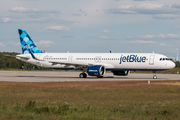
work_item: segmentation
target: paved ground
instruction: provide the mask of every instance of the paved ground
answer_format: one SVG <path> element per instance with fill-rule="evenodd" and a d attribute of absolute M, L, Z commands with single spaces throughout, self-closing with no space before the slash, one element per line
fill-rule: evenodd
<path fill-rule="evenodd" d="M 157 74 L 158 79 L 152 79 L 153 75 L 154 74 L 130 74 L 127 76 L 115 76 L 111 73 L 105 73 L 107 74 L 103 77 L 105 78 L 98 78 L 89 76 L 86 78 L 79 78 L 79 72 L 48 72 L 30 71 L 0 71 L 0 81 L 4 81 L 21 82 L 56 82 L 73 81 L 143 81 L 152 80 L 150 81 L 159 80 L 180 80 L 180 73 L 179 75 L 175 74 Z"/>

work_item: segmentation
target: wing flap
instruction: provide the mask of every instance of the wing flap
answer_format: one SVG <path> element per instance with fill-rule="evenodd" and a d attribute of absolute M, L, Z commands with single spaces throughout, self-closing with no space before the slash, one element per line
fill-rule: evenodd
<path fill-rule="evenodd" d="M 55 65 L 59 64 L 69 66 L 73 65 L 71 66 L 88 66 L 93 64 L 85 63 L 80 63 L 66 62 L 54 61 L 50 61 L 48 62 L 53 64 L 51 65 Z"/>

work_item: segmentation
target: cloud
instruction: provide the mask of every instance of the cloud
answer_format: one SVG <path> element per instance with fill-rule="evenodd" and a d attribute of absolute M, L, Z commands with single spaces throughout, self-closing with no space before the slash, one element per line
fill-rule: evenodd
<path fill-rule="evenodd" d="M 23 1 L 39 1 L 37 0 L 20 0 Z"/>
<path fill-rule="evenodd" d="M 15 22 L 22 22 L 26 21 L 26 23 L 29 22 L 42 22 L 40 23 L 47 22 L 51 22 L 56 20 L 54 19 L 58 17 L 56 16 L 61 13 L 59 11 L 51 10 L 41 10 L 38 8 L 39 9 L 34 8 L 18 7 L 14 7 L 10 9 L 7 11 L 14 13 L 15 13 L 17 14 L 13 14 L 11 17 L 14 23 Z M 22 14 L 19 13 L 24 13 Z"/>
<path fill-rule="evenodd" d="M 0 20 L 0 22 L 4 23 L 8 23 L 12 22 L 10 18 L 8 17 L 2 17 Z"/>
<path fill-rule="evenodd" d="M 82 14 L 78 13 L 76 13 L 71 15 L 75 16 L 82 16 Z"/>
<path fill-rule="evenodd" d="M 108 30 L 103 30 L 104 33 L 110 33 L 110 31 Z"/>
<path fill-rule="evenodd" d="M 7 45 L 16 46 L 14 47 L 19 46 L 20 46 L 20 42 L 8 42 Z"/>
<path fill-rule="evenodd" d="M 115 8 L 104 10 L 105 12 L 113 14 L 144 14 L 155 15 L 159 15 L 163 14 L 163 16 L 161 16 L 161 18 L 171 19 L 175 17 L 174 16 L 171 15 L 167 16 L 167 14 L 170 14 L 179 15 L 180 11 L 180 3 L 177 3 L 173 5 L 159 4 L 154 4 L 148 3 L 146 4 L 132 5 L 120 6 L 117 8 Z M 157 19 L 158 17 L 159 16 L 156 16 L 152 17 Z M 180 18 L 178 17 L 176 17 L 176 18 Z M 159 17 L 160 18 L 160 15 Z"/>
<path fill-rule="evenodd" d="M 118 8 L 108 9 L 110 10 L 105 10 L 105 12 L 113 14 L 137 14 L 137 12 L 130 9 L 132 6 L 133 5 L 128 5 L 126 6 L 121 6 Z"/>
<path fill-rule="evenodd" d="M 4 45 L 1 41 L 0 43 L 0 47 L 5 47 L 5 43 Z"/>
<path fill-rule="evenodd" d="M 152 35 L 138 36 L 129 36 L 125 38 L 132 39 L 138 39 L 136 38 L 141 39 L 180 39 L 180 35 L 174 34 L 169 34 L 163 35 L 165 34 L 161 34 L 157 35 Z"/>
<path fill-rule="evenodd" d="M 35 12 L 36 11 L 37 12 L 39 10 L 35 9 L 30 9 L 22 7 L 14 7 L 8 10 L 11 12 L 20 12 L 18 13 L 23 12 Z"/>
<path fill-rule="evenodd" d="M 46 40 L 48 41 L 41 40 L 41 42 L 40 40 L 37 44 L 36 42 L 37 46 L 48 47 L 50 47 L 55 44 L 54 43 L 53 41 Z"/>
<path fill-rule="evenodd" d="M 180 37 L 180 35 L 174 34 L 169 34 L 163 35 L 165 34 L 161 34 L 156 37 L 161 38 L 166 38 L 179 39 Z"/>
<path fill-rule="evenodd" d="M 172 46 L 169 44 L 161 43 L 160 46 Z"/>
<path fill-rule="evenodd" d="M 74 16 L 87 16 L 87 14 L 84 10 L 83 12 L 81 8 L 78 13 L 72 14 Z"/>
<path fill-rule="evenodd" d="M 159 1 L 157 0 L 132 0 L 135 1 Z"/>
<path fill-rule="evenodd" d="M 9 12 L 20 13 L 47 13 L 45 14 L 49 13 L 58 14 L 61 13 L 59 11 L 55 11 L 51 10 L 52 11 L 45 10 L 41 10 L 33 8 L 31 9 L 23 7 L 14 7 L 10 9 L 9 8 Z"/>
<path fill-rule="evenodd" d="M 141 40 L 137 40 L 135 41 L 130 41 L 127 43 L 138 44 L 155 44 L 157 42 L 153 41 L 147 41 Z"/>
<path fill-rule="evenodd" d="M 49 26 L 44 29 L 47 31 L 51 31 L 49 32 L 56 31 L 69 31 L 69 28 L 64 26 Z"/>
<path fill-rule="evenodd" d="M 176 8 L 180 9 L 180 2 L 178 2 L 176 3 L 171 6 L 172 8 Z"/>
<path fill-rule="evenodd" d="M 55 17 L 51 17 L 53 16 L 49 17 L 48 16 L 46 17 L 40 17 L 40 19 L 38 15 L 37 14 L 37 19 L 35 15 L 34 18 L 30 16 L 32 15 L 27 16 L 31 18 L 27 20 L 27 22 L 36 23 L 51 23 L 56 24 L 71 25 L 77 23 L 81 23 L 81 21 L 72 21 L 74 20 L 70 21 L 72 20 L 59 19 Z M 22 18 L 25 19 L 27 18 Z"/>
<path fill-rule="evenodd" d="M 151 39 L 155 37 L 155 35 L 147 35 L 143 36 L 130 36 L 126 37 L 131 39 L 134 38 L 147 39 Z"/>
<path fill-rule="evenodd" d="M 113 37 L 101 36 L 100 39 L 110 39 L 111 40 L 120 39 L 122 38 Z"/>
<path fill-rule="evenodd" d="M 151 16 L 155 19 L 179 19 L 180 17 L 180 15 L 170 14 L 159 14 Z"/>

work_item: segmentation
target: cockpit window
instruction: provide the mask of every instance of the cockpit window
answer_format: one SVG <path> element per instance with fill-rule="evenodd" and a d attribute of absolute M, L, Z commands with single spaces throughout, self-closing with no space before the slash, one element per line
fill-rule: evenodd
<path fill-rule="evenodd" d="M 171 59 L 167 58 L 160 58 L 160 61 L 165 61 L 165 60 L 169 61 Z"/>

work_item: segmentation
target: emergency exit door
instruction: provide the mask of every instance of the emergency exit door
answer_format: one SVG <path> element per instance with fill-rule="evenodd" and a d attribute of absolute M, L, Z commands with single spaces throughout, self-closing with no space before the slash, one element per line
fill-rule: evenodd
<path fill-rule="evenodd" d="M 149 65 L 154 65 L 154 61 L 155 55 L 150 55 L 149 61 Z"/>

